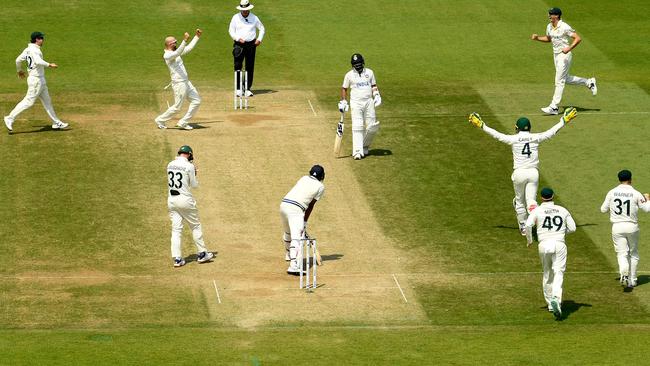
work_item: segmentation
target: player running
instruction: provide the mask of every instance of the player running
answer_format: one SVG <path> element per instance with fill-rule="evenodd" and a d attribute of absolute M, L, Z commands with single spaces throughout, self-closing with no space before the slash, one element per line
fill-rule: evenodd
<path fill-rule="evenodd" d="M 536 197 L 539 180 L 538 164 L 539 166 L 538 149 L 540 143 L 551 138 L 564 126 L 576 117 L 577 113 L 575 108 L 571 107 L 566 109 L 559 122 L 547 131 L 540 133 L 530 133 L 531 125 L 528 118 L 522 117 L 517 120 L 515 126 L 517 134 L 513 135 L 506 135 L 488 127 L 477 113 L 470 114 L 469 121 L 496 139 L 502 142 L 512 146 L 513 162 L 513 173 L 511 177 L 515 193 L 513 204 L 517 217 L 520 233 L 526 236 L 525 222 L 530 212 L 537 206 Z"/>

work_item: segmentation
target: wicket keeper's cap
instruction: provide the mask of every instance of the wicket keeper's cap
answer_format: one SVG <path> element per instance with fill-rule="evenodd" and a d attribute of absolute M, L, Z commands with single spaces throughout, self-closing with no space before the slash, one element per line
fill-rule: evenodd
<path fill-rule="evenodd" d="M 556 15 L 561 16 L 562 14 L 562 12 L 560 8 L 554 7 L 550 9 L 549 8 L 548 14 L 551 15 Z"/>
<path fill-rule="evenodd" d="M 554 195 L 554 191 L 550 188 L 546 187 L 541 190 L 541 197 L 546 201 L 552 200 Z"/>
<path fill-rule="evenodd" d="M 180 147 L 178 151 L 178 154 L 185 153 L 189 154 L 193 154 L 193 151 L 191 147 L 187 145 L 184 145 Z"/>
<path fill-rule="evenodd" d="M 251 3 L 247 0 L 241 0 L 240 3 L 240 5 L 235 8 L 241 11 L 251 10 L 254 6 L 255 5 L 249 4 Z"/>
<path fill-rule="evenodd" d="M 525 117 L 520 117 L 516 122 L 516 128 L 521 131 L 530 131 L 531 127 L 531 125 L 529 119 Z"/>
<path fill-rule="evenodd" d="M 325 172 L 323 167 L 319 165 L 315 165 L 309 170 L 309 175 L 316 178 L 316 179 L 320 181 L 324 180 L 325 176 Z"/>
<path fill-rule="evenodd" d="M 31 41 L 32 43 L 36 41 L 36 39 L 44 39 L 45 36 L 44 33 L 37 31 L 36 31 L 31 34 Z"/>
<path fill-rule="evenodd" d="M 618 178 L 620 182 L 629 181 L 632 179 L 632 175 L 631 171 L 627 170 L 621 170 L 618 174 Z"/>

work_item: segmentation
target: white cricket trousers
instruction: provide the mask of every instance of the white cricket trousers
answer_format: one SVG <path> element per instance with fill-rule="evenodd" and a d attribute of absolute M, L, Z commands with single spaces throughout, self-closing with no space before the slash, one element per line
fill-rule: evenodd
<path fill-rule="evenodd" d="M 638 224 L 630 222 L 612 223 L 612 238 L 617 257 L 620 276 L 629 275 L 631 280 L 636 281 L 637 279 L 637 269 L 639 261 L 638 242 L 640 234 Z"/>
<path fill-rule="evenodd" d="M 555 297 L 561 304 L 562 300 L 562 294 L 563 278 L 566 268 L 567 252 L 567 248 L 564 242 L 550 240 L 546 240 L 538 243 L 538 250 L 543 269 L 543 276 L 542 287 L 545 300 L 550 307 L 551 299 Z"/>
<path fill-rule="evenodd" d="M 174 93 L 175 101 L 165 112 L 156 118 L 156 122 L 164 123 L 172 119 L 172 117 L 180 111 L 185 99 L 190 100 L 190 105 L 186 114 L 179 120 L 178 124 L 185 124 L 189 122 L 199 108 L 201 102 L 201 98 L 197 90 L 189 80 L 185 82 L 172 82 L 172 88 Z"/>
<path fill-rule="evenodd" d="M 550 105 L 556 109 L 561 101 L 565 84 L 569 84 L 589 86 L 588 79 L 569 75 L 572 59 L 572 53 L 570 52 L 566 54 L 561 53 L 554 54 L 554 61 L 556 73 L 555 76 L 555 89 L 552 101 Z"/>
<path fill-rule="evenodd" d="M 536 197 L 539 179 L 539 174 L 537 168 L 519 168 L 514 170 L 511 176 L 515 193 L 514 206 L 519 223 L 525 222 L 527 218 L 530 208 L 537 206 Z"/>
<path fill-rule="evenodd" d="M 193 239 L 197 249 L 197 253 L 207 251 L 204 241 L 201 224 L 199 220 L 198 210 L 194 198 L 182 195 L 168 197 L 168 208 L 172 226 L 171 241 L 171 253 L 173 258 L 182 257 L 181 242 L 181 238 L 183 227 L 183 219 L 188 225 L 192 232 Z"/>
<path fill-rule="evenodd" d="M 352 156 L 359 154 L 362 156 L 364 155 L 364 139 L 366 131 L 366 126 L 371 126 L 375 124 L 376 116 L 374 102 L 373 98 L 367 98 L 369 99 L 358 101 L 350 99 L 352 127 Z"/>
<path fill-rule="evenodd" d="M 300 240 L 302 236 L 304 225 L 304 211 L 299 207 L 290 203 L 282 202 L 280 205 L 280 213 L 284 232 L 283 239 L 286 243 L 290 237 L 291 243 L 289 249 L 290 267 L 294 268 L 298 268 L 298 264 L 302 259 L 302 247 L 300 244 Z"/>
<path fill-rule="evenodd" d="M 57 116 L 53 108 L 47 86 L 45 78 L 43 77 L 28 76 L 27 80 L 28 88 L 27 94 L 25 96 L 22 101 L 17 104 L 14 109 L 10 112 L 9 116 L 13 121 L 20 113 L 33 106 L 37 98 L 40 100 L 50 119 L 55 123 L 63 123 Z"/>

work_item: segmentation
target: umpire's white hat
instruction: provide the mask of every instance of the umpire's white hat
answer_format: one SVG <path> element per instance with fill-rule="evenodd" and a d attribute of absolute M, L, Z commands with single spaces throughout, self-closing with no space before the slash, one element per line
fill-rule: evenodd
<path fill-rule="evenodd" d="M 250 3 L 248 0 L 241 0 L 240 3 L 240 5 L 235 8 L 239 10 L 241 11 L 250 10 L 255 6 L 251 4 Z"/>

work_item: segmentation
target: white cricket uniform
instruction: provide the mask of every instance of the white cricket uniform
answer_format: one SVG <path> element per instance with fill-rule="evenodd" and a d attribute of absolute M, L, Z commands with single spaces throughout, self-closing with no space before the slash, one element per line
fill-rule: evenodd
<path fill-rule="evenodd" d="M 520 228 L 526 219 L 528 212 L 537 205 L 536 198 L 539 181 L 539 176 L 538 167 L 539 163 L 538 150 L 540 143 L 553 137 L 565 124 L 562 118 L 558 123 L 545 132 L 539 133 L 531 133 L 527 131 L 521 131 L 514 135 L 507 135 L 499 132 L 483 124 L 483 130 L 497 140 L 512 146 L 513 162 L 513 172 L 511 177 L 513 184 L 515 195 L 513 202 Z"/>
<path fill-rule="evenodd" d="M 571 45 L 572 41 L 572 34 L 576 33 L 572 27 L 560 19 L 555 27 L 550 23 L 547 25 L 546 34 L 551 40 L 554 56 L 554 63 L 556 72 L 555 77 L 555 91 L 550 106 L 557 109 L 561 101 L 565 84 L 572 84 L 583 85 L 589 88 L 589 80 L 585 78 L 569 75 L 572 59 L 572 51 L 566 54 L 562 53 L 562 49 Z"/>
<path fill-rule="evenodd" d="M 532 230 L 533 226 L 537 226 L 537 233 L 539 241 L 538 246 L 538 250 L 543 269 L 543 279 L 542 284 L 544 297 L 549 308 L 553 297 L 560 303 L 562 302 L 562 294 L 563 276 L 566 269 L 567 249 L 565 242 L 565 235 L 576 231 L 576 224 L 568 210 L 563 207 L 556 205 L 552 202 L 544 202 L 538 207 L 532 211 L 526 222 L 527 236 L 528 242 L 532 242 Z"/>
<path fill-rule="evenodd" d="M 366 138 L 368 131 L 372 128 L 377 128 L 376 121 L 375 107 L 372 92 L 372 88 L 376 83 L 374 72 L 368 68 L 364 68 L 364 70 L 360 73 L 353 69 L 346 73 L 342 86 L 350 91 L 350 102 L 352 125 L 353 155 L 359 154 L 362 156 L 368 153 L 369 142 Z"/>
<path fill-rule="evenodd" d="M 23 62 L 27 63 L 28 76 L 27 78 L 28 90 L 26 95 L 21 102 L 18 103 L 8 116 L 12 122 L 21 113 L 32 106 L 38 97 L 40 100 L 53 124 L 63 123 L 57 116 L 52 105 L 46 82 L 44 68 L 49 66 L 49 63 L 44 60 L 42 54 L 41 47 L 33 43 L 29 43 L 27 47 L 16 59 L 16 70 L 21 71 Z"/>
<path fill-rule="evenodd" d="M 255 16 L 251 11 L 246 19 L 241 15 L 241 11 L 236 14 L 234 14 L 229 25 L 229 36 L 236 42 L 242 39 L 246 42 L 257 40 L 262 41 L 265 34 L 265 27 L 256 15 Z M 258 36 L 256 30 L 260 31 Z"/>
<path fill-rule="evenodd" d="M 314 177 L 308 175 L 300 178 L 293 188 L 284 197 L 280 205 L 280 212 L 284 231 L 283 240 L 285 243 L 285 249 L 289 249 L 290 268 L 298 268 L 298 264 L 302 259 L 302 253 L 299 241 L 303 237 L 304 221 L 304 214 L 312 200 L 319 200 L 323 197 L 325 188 L 322 182 Z"/>
<path fill-rule="evenodd" d="M 650 212 L 650 204 L 641 193 L 637 191 L 629 184 L 621 184 L 608 192 L 604 201 L 601 207 L 601 212 L 605 213 L 609 211 L 612 224 L 612 238 L 617 257 L 620 276 L 628 276 L 633 282 L 637 282 L 637 270 L 639 259 L 638 245 L 639 235 L 639 230 L 637 214 L 640 209 L 646 212 Z"/>
<path fill-rule="evenodd" d="M 205 247 L 201 225 L 195 199 L 189 189 L 198 187 L 195 166 L 182 156 L 178 156 L 177 158 L 169 163 L 167 167 L 168 207 L 170 217 L 172 225 L 171 244 L 171 253 L 173 258 L 182 257 L 181 244 L 181 237 L 183 226 L 183 219 L 187 222 L 192 232 L 193 239 L 199 253 L 208 251 Z"/>
<path fill-rule="evenodd" d="M 186 114 L 179 120 L 178 124 L 182 126 L 188 123 L 197 111 L 201 102 L 201 98 L 197 90 L 189 80 L 188 75 L 181 57 L 189 53 L 195 46 L 199 40 L 199 36 L 195 36 L 188 45 L 183 40 L 180 46 L 174 51 L 165 49 L 163 57 L 169 69 L 171 78 L 171 85 L 174 92 L 175 102 L 162 114 L 155 119 L 159 123 L 164 123 L 170 120 L 174 115 L 180 111 L 183 103 L 186 98 L 190 101 L 190 105 Z"/>

